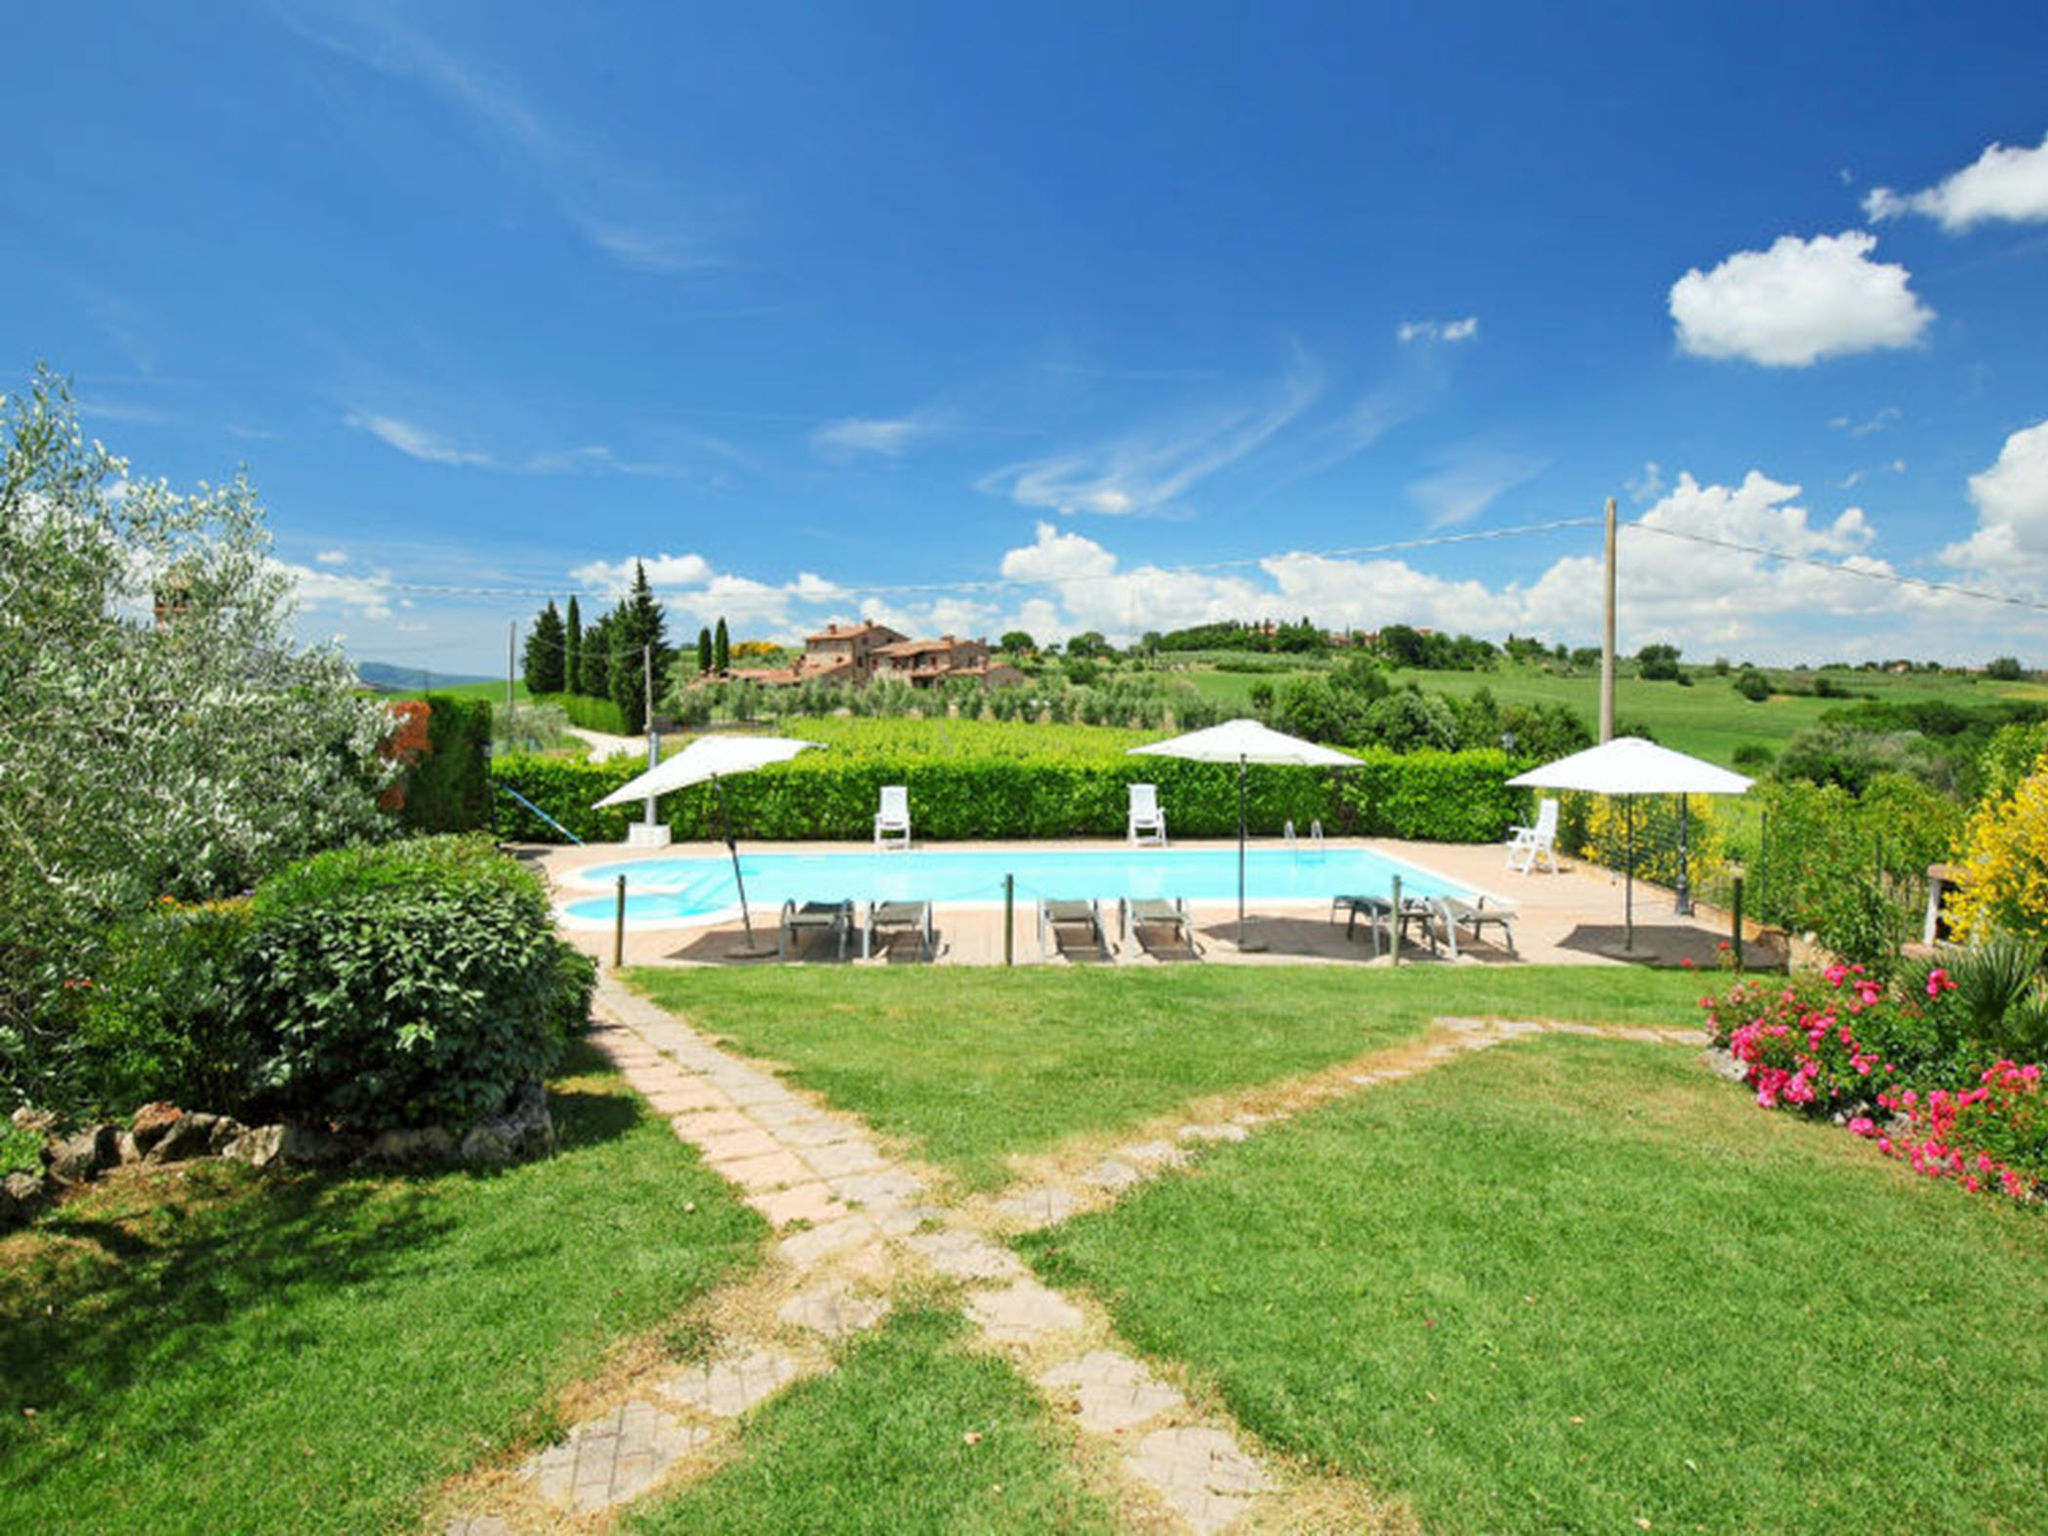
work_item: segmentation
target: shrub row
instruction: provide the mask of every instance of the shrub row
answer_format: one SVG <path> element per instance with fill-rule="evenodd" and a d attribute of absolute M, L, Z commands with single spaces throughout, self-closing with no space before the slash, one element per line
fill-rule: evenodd
<path fill-rule="evenodd" d="M 575 693 L 531 695 L 532 704 L 558 707 L 563 711 L 570 724 L 582 729 L 616 735 L 628 734 L 624 714 L 619 705 L 610 699 Z"/>
<path fill-rule="evenodd" d="M 916 836 L 931 840 L 1120 837 L 1125 833 L 1129 783 L 1156 782 L 1173 836 L 1224 837 L 1236 832 L 1239 779 L 1234 767 L 1166 759 L 1123 758 L 1071 763 L 1006 759 L 889 758 L 816 753 L 724 782 L 736 833 L 753 840 L 867 840 L 882 785 L 907 785 Z M 1291 820 L 1303 834 L 1317 820 L 1332 834 L 1388 836 L 1450 842 L 1494 841 L 1527 812 L 1527 795 L 1504 785 L 1510 766 L 1496 750 L 1458 753 L 1366 753 L 1353 768 L 1331 771 L 1254 765 L 1248 772 L 1247 816 L 1254 833 L 1272 836 Z M 506 757 L 494 764 L 499 782 L 537 805 L 584 841 L 620 841 L 639 809 L 595 811 L 592 804 L 633 777 L 638 765 L 574 763 L 531 757 Z M 716 799 L 707 786 L 664 797 L 657 813 L 683 841 L 715 835 Z M 524 841 L 560 841 L 554 830 L 505 796 L 499 807 L 499 834 Z"/>
<path fill-rule="evenodd" d="M 595 975 L 589 961 L 555 937 L 547 898 L 536 877 L 480 838 L 431 837 L 327 852 L 289 867 L 259 886 L 253 897 L 193 907 L 165 903 L 118 929 L 109 962 L 92 982 L 84 1036 L 104 1108 L 118 1110 L 155 1097 L 253 1120 L 284 1119 L 366 1132 L 401 1126 L 461 1126 L 498 1109 L 514 1086 L 547 1075 L 568 1032 L 585 1021 Z"/>

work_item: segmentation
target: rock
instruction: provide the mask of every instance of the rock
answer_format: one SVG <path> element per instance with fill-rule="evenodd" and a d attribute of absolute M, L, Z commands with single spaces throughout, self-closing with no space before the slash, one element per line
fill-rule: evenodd
<path fill-rule="evenodd" d="M 17 1128 L 34 1134 L 48 1136 L 58 1121 L 55 1112 L 28 1105 L 21 1105 L 10 1114 L 10 1121 Z"/>
<path fill-rule="evenodd" d="M 209 1154 L 216 1156 L 223 1154 L 228 1146 L 241 1136 L 247 1128 L 229 1116 L 221 1116 L 216 1118 L 211 1130 L 209 1140 Z"/>
<path fill-rule="evenodd" d="M 0 1229 L 26 1223 L 41 1211 L 47 1202 L 47 1184 L 41 1176 L 24 1173 L 13 1173 L 0 1180 Z"/>
<path fill-rule="evenodd" d="M 139 1161 L 142 1154 L 131 1131 L 124 1130 L 119 1132 L 117 1141 L 120 1160 L 124 1165 Z"/>
<path fill-rule="evenodd" d="M 445 1128 L 436 1126 L 416 1129 L 389 1129 L 379 1134 L 372 1142 L 366 1155 L 369 1161 L 402 1167 L 412 1167 L 448 1163 L 455 1160 L 459 1147 L 456 1138 Z"/>
<path fill-rule="evenodd" d="M 88 1182 L 104 1169 L 117 1165 L 120 1160 L 120 1142 L 118 1129 L 108 1123 L 87 1128 L 59 1144 L 49 1166 L 49 1173 L 62 1183 L 75 1185 Z"/>
<path fill-rule="evenodd" d="M 269 1125 L 244 1130 L 223 1148 L 221 1156 L 246 1163 L 259 1170 L 267 1167 L 280 1156 L 286 1128 L 281 1125 Z"/>
<path fill-rule="evenodd" d="M 287 1164 L 308 1167 L 333 1167 L 352 1161 L 355 1149 L 349 1141 L 321 1127 L 288 1123 L 283 1129 L 278 1153 Z"/>
<path fill-rule="evenodd" d="M 477 1122 L 463 1137 L 460 1156 L 465 1164 L 495 1167 L 551 1155 L 555 1149 L 556 1140 L 544 1085 L 530 1081 L 516 1087 L 498 1112 Z"/>
<path fill-rule="evenodd" d="M 485 1121 L 473 1126 L 462 1139 L 459 1153 L 462 1163 L 473 1166 L 494 1167 L 507 1166 L 512 1160 L 512 1150 L 498 1130 L 495 1121 Z"/>
<path fill-rule="evenodd" d="M 131 1131 L 139 1153 L 147 1155 L 183 1116 L 183 1111 L 176 1106 L 162 1101 L 155 1101 L 144 1105 L 137 1110 L 131 1121 Z"/>
<path fill-rule="evenodd" d="M 1702 1053 L 1701 1060 L 1716 1074 L 1732 1082 L 1741 1083 L 1745 1081 L 1749 1066 L 1724 1048 L 1710 1048 Z"/>
<path fill-rule="evenodd" d="M 166 1163 L 211 1155 L 213 1148 L 213 1131 L 220 1117 L 202 1112 L 183 1113 L 148 1150 L 148 1160 L 153 1163 Z"/>

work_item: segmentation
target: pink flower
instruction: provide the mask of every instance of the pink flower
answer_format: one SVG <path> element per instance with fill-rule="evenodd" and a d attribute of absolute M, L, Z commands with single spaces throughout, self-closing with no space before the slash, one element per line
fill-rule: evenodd
<path fill-rule="evenodd" d="M 1876 1134 L 1876 1123 L 1868 1116 L 1858 1116 L 1847 1121 L 1846 1129 L 1852 1134 L 1860 1137 L 1869 1138 Z"/>
<path fill-rule="evenodd" d="M 1926 986 L 1927 996 L 1931 999 L 1937 998 L 1945 991 L 1954 990 L 1957 985 L 1945 970 L 1937 967 L 1930 971 Z"/>

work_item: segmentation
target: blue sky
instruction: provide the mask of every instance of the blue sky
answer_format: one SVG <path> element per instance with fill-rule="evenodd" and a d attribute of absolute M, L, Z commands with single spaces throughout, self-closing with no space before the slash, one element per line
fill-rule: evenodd
<path fill-rule="evenodd" d="M 146 474 L 184 485 L 247 465 L 269 508 L 279 557 L 302 572 L 302 629 L 365 658 L 461 672 L 502 666 L 507 624 L 579 589 L 589 612 L 644 557 L 682 635 L 724 613 L 739 635 L 784 636 L 866 612 L 915 632 L 1135 633 L 1222 617 L 1290 616 L 1597 640 L 1597 529 L 1507 532 L 1622 507 L 1623 647 L 1668 639 L 1698 658 L 2048 657 L 2048 612 L 1830 572 L 1832 564 L 2048 601 L 2048 16 L 2038 5 L 1834 6 L 1007 6 L 241 5 L 36 7 L 10 19 L 0 242 L 0 389 L 45 360 L 74 379 L 89 428 Z"/>

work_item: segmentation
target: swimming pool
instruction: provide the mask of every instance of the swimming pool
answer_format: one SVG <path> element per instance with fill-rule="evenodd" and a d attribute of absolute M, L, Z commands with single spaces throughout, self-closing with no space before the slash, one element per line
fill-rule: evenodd
<path fill-rule="evenodd" d="M 1235 902 L 1239 885 L 1236 846 L 1155 848 L 914 849 L 906 852 L 741 852 L 740 859 L 749 905 L 757 914 L 777 912 L 785 900 L 919 901 L 988 905 L 1002 901 L 1005 875 L 1015 875 L 1017 900 L 1133 897 Z M 566 903 L 564 916 L 577 925 L 608 925 L 615 919 L 615 879 L 627 877 L 627 925 L 640 928 L 708 924 L 738 915 L 730 856 L 659 856 L 593 866 L 567 875 L 568 883 L 594 890 L 591 896 Z M 1463 888 L 1423 869 L 1361 847 L 1257 846 L 1248 851 L 1246 887 L 1250 904 L 1326 903 L 1336 894 L 1388 892 L 1397 874 L 1407 895 L 1469 895 Z"/>

